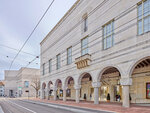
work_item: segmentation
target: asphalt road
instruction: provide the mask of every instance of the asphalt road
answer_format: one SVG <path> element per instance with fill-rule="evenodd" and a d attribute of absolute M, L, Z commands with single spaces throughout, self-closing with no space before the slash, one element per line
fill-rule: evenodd
<path fill-rule="evenodd" d="M 22 101 L 15 99 L 0 99 L 0 105 L 4 112 L 5 113 L 108 113 L 110 112 L 100 111 L 94 111 L 86 109 L 74 108 L 63 106 L 64 107 L 53 105 L 48 105 L 50 106 L 45 105 L 41 105 L 37 104 L 24 101 Z"/>

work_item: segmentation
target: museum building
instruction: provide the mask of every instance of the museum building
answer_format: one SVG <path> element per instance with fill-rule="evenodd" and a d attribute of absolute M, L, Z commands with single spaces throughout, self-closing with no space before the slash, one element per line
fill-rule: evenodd
<path fill-rule="evenodd" d="M 93 101 L 95 105 L 101 103 L 102 101 L 111 102 L 116 102 L 121 103 L 125 107 L 130 107 L 130 103 L 150 103 L 150 31 L 150 0 L 81 0 L 77 0 L 75 3 L 43 40 L 41 43 L 41 69 L 40 67 L 41 75 L 41 99 L 52 99 L 56 100 L 61 99 L 64 101 L 74 100 L 78 103 L 81 101 Z"/>

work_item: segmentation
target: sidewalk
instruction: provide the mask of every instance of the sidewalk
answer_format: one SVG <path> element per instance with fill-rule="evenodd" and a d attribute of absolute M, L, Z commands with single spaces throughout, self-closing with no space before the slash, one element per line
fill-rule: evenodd
<path fill-rule="evenodd" d="M 93 103 L 85 102 L 76 103 L 73 101 L 69 101 L 63 102 L 62 100 L 52 101 L 54 100 L 49 100 L 43 99 L 45 100 L 40 99 L 36 99 L 32 98 L 34 99 L 29 99 L 35 101 L 48 103 L 55 104 L 70 106 L 82 108 L 86 108 L 90 109 L 99 110 L 111 111 L 119 113 L 150 113 L 150 106 L 145 106 L 131 105 L 131 107 L 129 108 L 123 108 L 121 104 L 119 103 L 112 103 L 102 102 L 98 105 L 94 105 Z"/>

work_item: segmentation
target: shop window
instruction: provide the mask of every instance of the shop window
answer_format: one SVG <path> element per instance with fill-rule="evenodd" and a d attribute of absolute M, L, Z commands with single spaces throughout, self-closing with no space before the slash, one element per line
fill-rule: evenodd
<path fill-rule="evenodd" d="M 146 83 L 146 98 L 149 99 L 150 99 L 150 83 Z"/>

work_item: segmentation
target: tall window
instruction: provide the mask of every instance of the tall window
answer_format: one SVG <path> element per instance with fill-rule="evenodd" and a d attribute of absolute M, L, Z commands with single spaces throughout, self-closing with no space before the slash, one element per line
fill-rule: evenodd
<path fill-rule="evenodd" d="M 61 66 L 61 58 L 59 53 L 56 57 L 57 57 L 57 63 L 56 67 L 58 70 Z"/>
<path fill-rule="evenodd" d="M 52 70 L 52 59 L 50 59 L 49 62 L 49 74 Z"/>
<path fill-rule="evenodd" d="M 24 81 L 24 87 L 27 88 L 29 87 L 29 81 Z"/>
<path fill-rule="evenodd" d="M 85 33 L 88 29 L 88 19 L 87 15 L 84 19 L 84 31 Z"/>
<path fill-rule="evenodd" d="M 138 35 L 140 35 L 146 32 L 150 31 L 150 0 L 146 0 L 141 2 L 138 4 Z"/>
<path fill-rule="evenodd" d="M 103 49 L 106 49 L 112 47 L 114 44 L 114 21 L 112 21 L 107 24 L 103 26 Z"/>
<path fill-rule="evenodd" d="M 45 62 L 43 65 L 43 73 L 41 74 L 45 75 Z"/>
<path fill-rule="evenodd" d="M 88 53 L 88 37 L 87 37 L 81 40 L 81 55 L 84 55 Z"/>
<path fill-rule="evenodd" d="M 72 47 L 71 47 L 67 49 L 67 63 L 68 65 L 72 63 Z"/>

